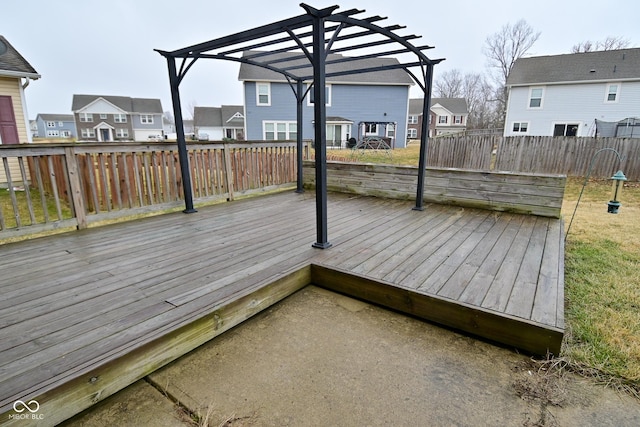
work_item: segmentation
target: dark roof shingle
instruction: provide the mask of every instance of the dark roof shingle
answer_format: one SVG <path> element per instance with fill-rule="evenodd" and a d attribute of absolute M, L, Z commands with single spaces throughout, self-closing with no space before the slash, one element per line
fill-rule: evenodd
<path fill-rule="evenodd" d="M 635 79 L 640 79 L 640 48 L 627 49 L 535 57 L 521 58 L 516 61 L 507 79 L 507 86 L 593 81 L 609 81 Z"/>
<path fill-rule="evenodd" d="M 129 113 L 156 114 L 162 114 L 163 112 L 160 99 L 135 98 L 120 96 L 90 95 L 74 94 L 73 97 L 71 110 L 75 112 L 80 110 L 100 98 L 101 98 L 112 104 L 118 108 Z"/>
<path fill-rule="evenodd" d="M 0 37 L 0 75 L 20 77 L 28 77 L 33 79 L 37 79 L 41 77 L 29 63 L 1 34 Z"/>

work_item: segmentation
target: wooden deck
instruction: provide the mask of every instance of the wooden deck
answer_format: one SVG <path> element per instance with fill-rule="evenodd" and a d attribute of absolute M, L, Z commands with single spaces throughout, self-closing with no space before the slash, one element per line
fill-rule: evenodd
<path fill-rule="evenodd" d="M 329 194 L 329 239 L 333 247 L 323 250 L 310 247 L 315 240 L 315 203 L 313 193 L 297 194 L 290 192 L 201 208 L 197 214 L 175 213 L 98 228 L 0 246 L 0 424 L 9 423 L 14 401 L 37 399 L 46 424 L 55 424 L 122 388 L 310 283 L 326 287 L 534 353 L 558 352 L 563 333 L 563 249 L 562 221 L 557 219 L 431 204 L 423 211 L 413 211 L 411 202 L 333 194 Z"/>

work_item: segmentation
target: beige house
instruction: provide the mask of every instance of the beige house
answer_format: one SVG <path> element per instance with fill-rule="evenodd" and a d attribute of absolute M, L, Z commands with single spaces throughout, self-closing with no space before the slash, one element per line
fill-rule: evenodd
<path fill-rule="evenodd" d="M 25 88 L 29 85 L 30 81 L 41 77 L 35 70 L 13 47 L 4 37 L 0 34 L 0 145 L 27 143 L 31 142 L 31 135 L 24 93 Z M 16 164 L 10 160 L 9 164 L 13 176 L 20 176 Z M 0 162 L 0 184 L 6 181 L 6 176 L 2 161 Z"/>

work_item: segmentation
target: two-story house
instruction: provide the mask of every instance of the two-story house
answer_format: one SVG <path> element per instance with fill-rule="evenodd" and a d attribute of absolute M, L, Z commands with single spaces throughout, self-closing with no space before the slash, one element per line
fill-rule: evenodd
<path fill-rule="evenodd" d="M 640 117 L 640 48 L 521 58 L 516 61 L 507 79 L 508 99 L 504 132 L 505 136 L 525 135 L 568 136 L 604 136 L 597 128 L 597 121 L 606 122 L 618 122 L 627 118 Z"/>
<path fill-rule="evenodd" d="M 350 138 L 361 139 L 367 136 L 379 136 L 389 139 L 391 147 L 404 147 L 406 143 L 406 125 L 408 108 L 409 90 L 413 82 L 409 75 L 402 69 L 389 70 L 327 78 L 325 90 L 326 100 L 327 148 L 345 148 Z M 244 84 L 244 93 L 246 138 L 250 140 L 295 140 L 297 131 L 296 110 L 296 98 L 286 78 L 279 73 L 248 64 L 240 64 L 239 79 Z M 327 59 L 326 75 L 350 68 L 369 68 L 398 63 L 395 58 L 378 58 L 339 62 L 331 62 L 346 58 L 340 55 L 330 54 Z M 314 139 L 313 102 L 311 89 L 303 100 L 303 139 Z M 295 70 L 298 76 L 312 75 L 311 68 L 306 60 L 286 60 L 295 54 L 282 53 L 269 56 L 283 61 L 279 65 L 304 67 Z M 304 87 L 305 91 L 312 82 L 308 81 Z"/>
<path fill-rule="evenodd" d="M 71 109 L 74 115 L 79 140 L 86 141 L 106 142 L 113 141 L 147 141 L 149 137 L 163 136 L 163 111 L 160 99 L 136 98 L 117 96 L 87 95 L 73 95 L 72 105 Z"/>
<path fill-rule="evenodd" d="M 69 139 L 78 137 L 75 124 L 74 116 L 70 114 L 38 114 L 35 121 L 36 125 L 37 136 L 41 138 L 62 138 Z"/>
<path fill-rule="evenodd" d="M 11 144 L 28 143 L 32 141 L 25 97 L 25 89 L 29 84 L 31 80 L 35 80 L 41 77 L 36 71 L 4 37 L 0 35 L 0 144 Z M 15 158 L 11 158 L 7 163 L 13 177 L 20 177 L 19 165 Z M 6 173 L 3 162 L 0 162 L 0 186 L 6 184 Z"/>
<path fill-rule="evenodd" d="M 465 98 L 432 98 L 431 102 L 429 118 L 429 137 L 465 132 L 469 113 L 467 103 Z M 408 139 L 420 139 L 421 135 L 423 108 L 423 99 L 411 99 L 409 106 L 409 115 L 407 125 Z"/>
<path fill-rule="evenodd" d="M 223 106 L 219 107 L 200 107 L 196 106 L 194 109 L 194 127 L 200 139 L 219 140 L 227 139 L 240 140 L 244 139 L 244 121 L 243 106 Z"/>

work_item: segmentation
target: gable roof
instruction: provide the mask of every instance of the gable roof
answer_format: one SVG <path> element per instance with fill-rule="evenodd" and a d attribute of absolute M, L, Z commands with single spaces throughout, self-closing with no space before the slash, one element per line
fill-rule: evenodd
<path fill-rule="evenodd" d="M 330 76 L 326 78 L 327 83 L 365 83 L 383 85 L 413 85 L 414 83 L 409 74 L 402 69 L 387 70 L 337 76 Z M 331 63 L 331 61 L 349 58 L 338 54 L 327 55 L 326 74 L 364 68 L 373 68 L 381 66 L 400 64 L 396 58 L 378 58 L 356 59 L 350 61 Z M 299 68 L 289 70 L 298 77 L 313 76 L 313 68 L 306 58 L 299 58 L 300 54 L 288 52 L 267 54 L 270 62 L 282 60 L 278 63 L 278 67 L 301 66 Z M 256 81 L 287 82 L 285 76 L 277 72 L 264 68 L 248 64 L 241 63 L 238 80 L 243 81 Z M 243 53 L 245 55 L 260 53 L 256 50 Z"/>
<path fill-rule="evenodd" d="M 243 106 L 234 106 L 224 105 L 220 107 L 194 107 L 194 125 L 199 127 L 203 126 L 222 127 L 228 124 L 234 124 L 237 126 L 244 126 L 244 121 Z M 233 118 L 238 112 L 243 118 Z"/>
<path fill-rule="evenodd" d="M 465 98 L 431 98 L 431 108 L 438 104 L 450 112 L 455 115 L 461 115 L 468 114 L 468 106 Z M 421 115 L 423 111 L 423 99 L 420 98 L 416 99 L 410 99 L 409 104 L 409 115 Z"/>
<path fill-rule="evenodd" d="M 537 84 L 546 84 L 578 82 L 613 81 L 640 79 L 640 48 L 627 49 L 535 57 L 521 58 L 516 60 L 507 80 L 507 86 L 515 86 Z"/>
<path fill-rule="evenodd" d="M 51 121 L 74 122 L 74 116 L 70 114 L 38 114 L 36 118 L 37 121 L 38 117 L 44 121 Z"/>
<path fill-rule="evenodd" d="M 80 95 L 74 94 L 73 97 L 71 110 L 75 112 L 80 110 L 92 103 L 101 98 L 117 107 L 118 108 L 129 113 L 163 114 L 163 113 L 160 99 L 136 98 L 117 96 L 93 95 Z"/>
<path fill-rule="evenodd" d="M 203 126 L 209 126 L 222 127 L 222 109 L 219 107 L 200 107 L 196 106 L 194 109 L 194 118 L 193 120 L 194 126 L 200 127 Z"/>
<path fill-rule="evenodd" d="M 33 79 L 38 79 L 41 77 L 36 71 L 12 45 L 8 42 L 4 36 L 0 35 L 0 76 L 14 77 L 18 78 L 27 77 Z"/>

